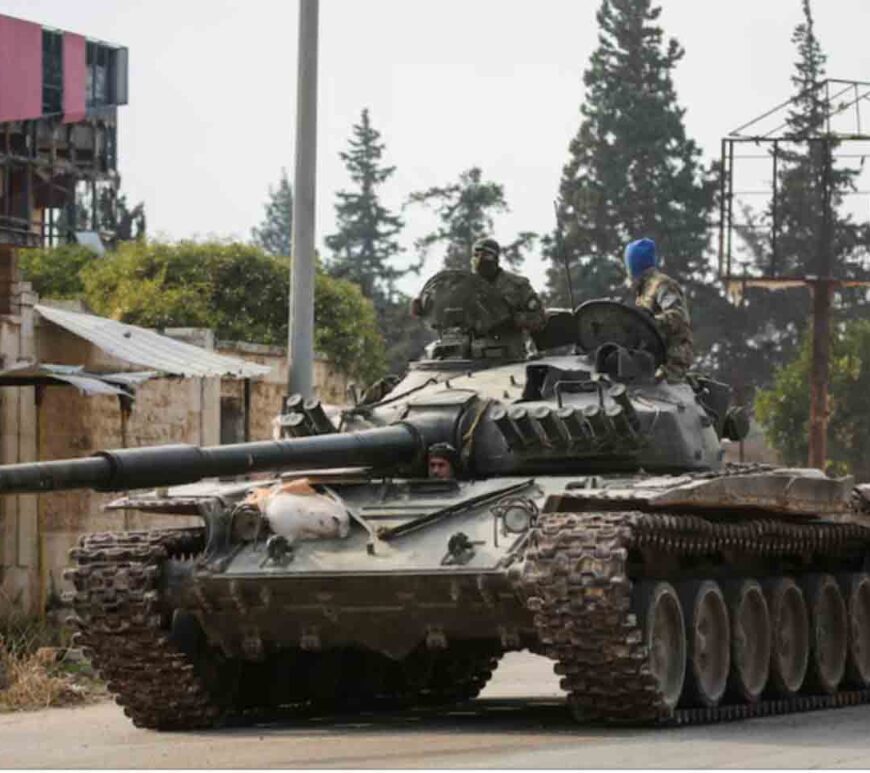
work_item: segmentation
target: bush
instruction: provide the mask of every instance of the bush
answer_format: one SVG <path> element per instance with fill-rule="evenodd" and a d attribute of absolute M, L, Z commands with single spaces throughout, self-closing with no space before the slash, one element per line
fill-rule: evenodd
<path fill-rule="evenodd" d="M 287 342 L 289 278 L 289 259 L 272 256 L 255 246 L 233 242 L 203 242 L 183 241 L 171 243 L 141 241 L 121 243 L 115 251 L 100 259 L 76 247 L 24 251 L 21 264 L 24 275 L 43 297 L 82 299 L 95 313 L 125 322 L 153 328 L 184 326 L 212 328 L 220 339 L 283 345 Z M 374 307 L 351 282 L 331 278 L 318 267 L 315 292 L 315 348 L 324 353 L 337 368 L 363 381 L 372 381 L 385 372 L 384 342 L 379 332 Z"/>
<path fill-rule="evenodd" d="M 833 336 L 829 385 L 828 469 L 837 474 L 852 473 L 861 481 L 870 481 L 870 320 L 858 320 L 842 326 Z M 797 358 L 776 372 L 773 387 L 759 391 L 755 403 L 755 411 L 769 441 L 781 454 L 786 464 L 805 465 L 807 458 L 810 403 L 811 341 L 808 335 L 803 342 Z"/>

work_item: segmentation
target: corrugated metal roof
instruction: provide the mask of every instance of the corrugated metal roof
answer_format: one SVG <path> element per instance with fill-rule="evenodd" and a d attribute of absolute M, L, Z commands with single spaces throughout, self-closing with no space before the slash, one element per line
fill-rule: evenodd
<path fill-rule="evenodd" d="M 35 309 L 45 319 L 88 341 L 112 356 L 127 362 L 167 374 L 198 377 L 212 377 L 257 378 L 269 373 L 270 367 L 219 354 L 168 337 L 151 330 L 97 316 L 69 311 L 44 305 L 36 305 Z"/>
<path fill-rule="evenodd" d="M 84 395 L 109 395 L 125 397 L 135 399 L 135 386 L 160 374 L 153 371 L 119 374 L 97 374 L 86 372 L 82 366 L 71 366 L 46 363 L 30 363 L 24 362 L 0 371 L 0 386 L 23 386 L 61 384 L 73 385 Z"/>

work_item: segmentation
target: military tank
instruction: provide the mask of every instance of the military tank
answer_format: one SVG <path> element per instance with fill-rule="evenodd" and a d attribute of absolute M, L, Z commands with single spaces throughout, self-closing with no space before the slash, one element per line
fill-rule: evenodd
<path fill-rule="evenodd" d="M 127 493 L 109 507 L 200 518 L 201 526 L 83 536 L 69 572 L 80 639 L 128 716 L 139 726 L 162 729 L 205 727 L 277 707 L 354 710 L 459 703 L 478 695 L 504 652 L 525 648 L 553 659 L 572 712 L 582 721 L 677 723 L 728 719 L 864 702 L 870 697 L 870 530 L 851 478 L 828 478 L 818 470 L 726 465 L 721 441 L 745 433 L 746 416 L 731 404 L 729 387 L 699 376 L 678 384 L 655 380 L 666 349 L 652 319 L 643 311 L 609 300 L 590 300 L 574 310 L 550 310 L 533 354 L 518 358 L 510 309 L 485 281 L 463 272 L 441 272 L 424 287 L 422 310 L 439 337 L 389 392 L 330 417 L 319 402 L 287 397 L 275 440 L 205 448 L 183 445 L 102 451 L 89 458 L 0 467 L 0 492 L 39 492 L 80 487 Z M 459 452 L 454 478 L 427 478 L 427 449 L 445 441 Z"/>

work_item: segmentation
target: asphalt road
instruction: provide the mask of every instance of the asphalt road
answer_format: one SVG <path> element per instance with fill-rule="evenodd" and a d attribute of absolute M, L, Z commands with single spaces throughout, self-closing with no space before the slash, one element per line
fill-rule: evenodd
<path fill-rule="evenodd" d="M 416 768 L 739 767 L 846 767 L 870 767 L 870 706 L 762 719 L 713 726 L 670 729 L 614 729 L 576 725 L 570 720 L 548 661 L 525 654 L 508 655 L 482 698 L 462 711 L 285 720 L 255 727 L 184 733 L 158 733 L 134 728 L 114 704 L 106 703 L 80 708 L 48 710 L 26 714 L 0 715 L 0 766 L 19 768 L 285 768 Z"/>

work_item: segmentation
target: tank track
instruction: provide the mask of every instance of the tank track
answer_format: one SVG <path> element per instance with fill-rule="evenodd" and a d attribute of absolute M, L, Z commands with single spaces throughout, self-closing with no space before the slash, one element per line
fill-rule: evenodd
<path fill-rule="evenodd" d="M 162 566 L 169 559 L 192 559 L 204 549 L 203 529 L 183 530 L 96 534 L 84 536 L 70 554 L 78 565 L 65 574 L 75 587 L 73 624 L 78 628 L 77 641 L 88 650 L 93 663 L 134 725 L 156 729 L 197 729 L 215 726 L 231 717 L 252 719 L 285 703 L 316 710 L 367 709 L 396 706 L 429 706 L 455 704 L 475 698 L 492 675 L 501 653 L 488 644 L 459 643 L 444 651 L 419 650 L 400 663 L 375 654 L 352 650 L 331 652 L 326 658 L 319 653 L 303 653 L 290 672 L 295 693 L 275 700 L 269 689 L 276 679 L 266 664 L 243 664 L 224 661 L 216 651 L 206 649 L 192 654 L 181 649 L 171 637 L 171 613 L 162 602 L 160 585 Z"/>
<path fill-rule="evenodd" d="M 170 637 L 170 629 L 161 605 L 159 585 L 162 565 L 167 559 L 194 556 L 203 549 L 203 529 L 186 530 L 97 534 L 84 536 L 70 555 L 78 564 L 65 575 L 74 583 L 73 606 L 76 616 L 72 621 L 80 630 L 77 641 L 88 650 L 94 664 L 125 713 L 137 726 L 159 729 L 193 729 L 214 726 L 226 708 L 216 701 L 205 678 L 197 670 L 197 663 L 177 647 Z"/>
<path fill-rule="evenodd" d="M 430 662 L 427 678 L 421 681 L 413 681 L 408 686 L 412 688 L 410 699 L 411 705 L 446 705 L 455 704 L 471 700 L 477 696 L 489 680 L 497 666 L 501 653 L 485 647 L 460 648 L 458 653 L 453 653 L 449 650 L 435 653 Z"/>
<path fill-rule="evenodd" d="M 870 531 L 856 524 L 826 523 L 794 523 L 769 519 L 733 523 L 713 522 L 697 516 L 623 512 L 573 513 L 543 512 L 532 535 L 523 577 L 524 592 L 546 655 L 556 661 L 555 668 L 576 717 L 584 721 L 681 724 L 704 723 L 859 704 L 870 701 L 870 690 L 842 689 L 833 694 L 800 694 L 792 698 L 701 708 L 666 708 L 648 664 L 642 629 L 632 608 L 632 582 L 629 576 L 629 555 L 645 550 L 688 557 L 726 551 L 770 558 L 803 553 L 835 555 L 847 551 L 868 550 Z"/>

